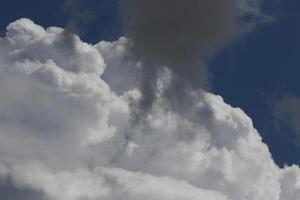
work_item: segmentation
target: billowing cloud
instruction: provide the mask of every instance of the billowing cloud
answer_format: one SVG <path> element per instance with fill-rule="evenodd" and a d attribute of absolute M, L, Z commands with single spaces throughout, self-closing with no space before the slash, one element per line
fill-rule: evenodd
<path fill-rule="evenodd" d="M 101 42 L 93 46 L 83 42 L 75 35 L 66 35 L 63 29 L 52 27 L 46 30 L 27 19 L 22 19 L 8 25 L 6 37 L 0 39 L 0 175 L 3 181 L 9 179 L 15 188 L 36 191 L 46 199 L 55 200 L 94 200 L 98 199 L 109 200 L 131 200 L 135 199 L 156 200 L 203 200 L 295 200 L 300 192 L 300 171 L 298 166 L 279 168 L 274 162 L 267 146 L 263 143 L 250 118 L 240 108 L 233 108 L 225 103 L 221 97 L 201 90 L 191 89 L 185 91 L 185 96 L 176 110 L 166 94 L 175 72 L 166 67 L 161 68 L 155 83 L 155 96 L 152 107 L 141 120 L 135 120 L 133 113 L 144 94 L 139 89 L 141 69 L 141 63 L 127 58 L 130 47 L 130 40 L 123 38 L 114 42 Z M 64 45 L 66 40 L 71 40 L 71 45 Z"/>

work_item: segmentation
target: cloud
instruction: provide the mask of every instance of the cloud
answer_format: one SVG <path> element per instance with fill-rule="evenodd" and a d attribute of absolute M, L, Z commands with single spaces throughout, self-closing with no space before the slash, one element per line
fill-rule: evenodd
<path fill-rule="evenodd" d="M 143 119 L 132 123 L 133 113 L 144 94 L 139 90 L 141 67 L 139 62 L 127 58 L 131 43 L 129 39 L 123 38 L 114 42 L 101 42 L 93 46 L 83 42 L 75 35 L 65 36 L 63 29 L 52 27 L 46 30 L 27 19 L 21 19 L 8 26 L 6 36 L 0 40 L 0 176 L 3 180 L 10 179 L 15 188 L 33 190 L 44 195 L 44 199 L 57 200 L 92 200 L 101 199 L 105 200 L 134 199 L 157 200 L 196 200 L 200 199 L 215 200 L 294 200 L 299 193 L 300 170 L 298 166 L 287 167 L 280 169 L 274 162 L 268 148 L 262 141 L 250 118 L 240 108 L 233 108 L 225 103 L 221 97 L 198 89 L 186 89 L 183 103 L 175 112 L 166 94 L 175 75 L 167 66 L 160 70 L 155 83 L 155 97 L 152 108 L 145 114 Z M 73 45 L 62 45 L 66 39 L 71 40 Z"/>
<path fill-rule="evenodd" d="M 125 26 L 126 33 L 133 41 L 133 52 L 143 59 L 147 62 L 153 63 L 154 67 L 158 65 L 166 65 L 181 76 L 193 82 L 199 82 L 199 75 L 195 77 L 195 63 L 199 64 L 199 60 L 208 58 L 230 41 L 243 29 L 252 25 L 261 23 L 264 19 L 261 9 L 261 0 L 250 1 L 248 0 L 188 0 L 184 1 L 178 0 L 147 0 L 143 1 L 133 0 L 127 0 L 124 4 L 124 11 L 127 15 Z"/>
<path fill-rule="evenodd" d="M 246 33 L 251 31 L 255 29 L 256 27 L 266 23 L 270 23 L 275 21 L 276 17 L 272 15 L 268 14 L 264 12 L 263 5 L 266 1 L 264 0 L 237 0 L 237 5 L 239 20 L 239 24 L 240 28 L 239 29 L 241 33 Z"/>
<path fill-rule="evenodd" d="M 9 182 L 9 180 L 2 181 L 0 181 L 0 192 L 1 198 L 11 200 L 39 200 L 43 198 L 43 195 L 35 191 L 27 189 L 17 189 L 14 185 Z"/>
<path fill-rule="evenodd" d="M 146 0 L 142 1 L 138 0 L 125 0 L 123 4 L 125 16 L 125 22 L 124 27 L 126 36 L 130 38 L 132 42 L 131 50 L 133 55 L 143 63 L 142 78 L 143 82 L 141 89 L 145 95 L 141 106 L 141 110 L 145 110 L 152 106 L 155 91 L 155 83 L 157 79 L 157 75 L 162 67 L 166 66 L 174 72 L 177 77 L 172 82 L 179 82 L 171 85 L 177 85 L 175 91 L 179 87 L 186 88 L 184 87 L 201 88 L 209 88 L 209 78 L 210 76 L 207 61 L 210 58 L 218 51 L 227 45 L 241 35 L 247 33 L 259 24 L 267 21 L 267 17 L 261 12 L 261 0 L 184 0 Z M 171 94 L 174 93 L 173 88 L 169 88 Z M 171 95 L 169 99 L 177 99 Z"/>
<path fill-rule="evenodd" d="M 92 13 L 87 9 L 82 5 L 84 5 L 82 1 L 83 0 L 64 0 L 63 5 L 63 10 L 65 11 L 68 16 L 68 21 L 66 27 L 67 30 L 71 32 L 82 33 L 83 29 L 82 28 L 84 27 L 94 18 L 93 13 Z"/>
<path fill-rule="evenodd" d="M 274 112 L 275 119 L 277 124 L 281 124 L 291 129 L 296 135 L 300 136 L 300 98 L 299 98 L 295 96 L 283 96 L 280 101 L 279 101 L 275 107 Z"/>

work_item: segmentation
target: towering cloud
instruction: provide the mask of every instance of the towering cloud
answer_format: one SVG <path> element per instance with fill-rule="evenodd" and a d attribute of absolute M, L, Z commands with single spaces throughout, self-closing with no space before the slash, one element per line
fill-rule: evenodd
<path fill-rule="evenodd" d="M 166 95 L 175 72 L 165 67 L 161 69 L 154 84 L 155 94 L 153 105 L 142 119 L 133 124 L 132 113 L 144 94 L 139 89 L 140 80 L 135 77 L 142 71 L 140 62 L 126 58 L 132 42 L 124 37 L 114 42 L 100 42 L 94 46 L 84 43 L 76 35 L 66 36 L 63 29 L 52 27 L 45 30 L 26 18 L 9 24 L 6 36 L 0 40 L 0 176 L 3 182 L 8 179 L 15 188 L 36 191 L 48 200 L 94 200 L 98 199 L 109 200 L 130 199 L 163 200 L 295 200 L 300 192 L 300 171 L 298 166 L 288 167 L 281 169 L 275 164 L 266 146 L 253 126 L 251 121 L 242 110 L 226 105 L 221 97 L 199 90 L 185 90 L 187 100 L 179 113 L 173 110 Z M 71 40 L 73 45 L 63 45 L 66 39 Z"/>

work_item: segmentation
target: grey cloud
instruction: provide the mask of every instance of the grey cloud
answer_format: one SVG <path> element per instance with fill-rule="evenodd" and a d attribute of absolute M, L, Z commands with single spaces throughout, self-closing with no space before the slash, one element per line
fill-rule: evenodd
<path fill-rule="evenodd" d="M 283 96 L 275 106 L 274 113 L 275 119 L 275 123 L 284 124 L 282 125 L 286 126 L 292 130 L 297 136 L 300 140 L 300 98 L 295 96 Z"/>
<path fill-rule="evenodd" d="M 68 32 L 78 33 L 82 33 L 83 29 L 93 18 L 93 13 L 92 13 L 87 9 L 84 6 L 84 1 L 80 0 L 64 0 L 63 8 L 66 13 L 68 16 L 68 21 L 66 26 L 66 30 L 70 31 Z"/>
<path fill-rule="evenodd" d="M 216 0 L 188 0 L 184 1 L 180 0 L 146 0 L 142 1 L 136 0 L 127 0 L 125 8 L 127 9 L 128 18 L 125 27 L 125 31 L 128 37 L 133 40 L 134 45 L 133 50 L 137 57 L 143 59 L 147 64 L 147 68 L 164 65 L 168 66 L 183 78 L 189 80 L 195 84 L 200 84 L 201 68 L 202 66 L 200 61 L 210 56 L 225 43 L 233 37 L 237 30 L 235 0 L 226 0 L 222 1 Z"/>
<path fill-rule="evenodd" d="M 38 192 L 33 190 L 27 189 L 23 189 L 17 188 L 9 181 L 7 180 L 4 182 L 2 184 L 0 180 L 0 195 L 1 199 L 8 200 L 43 200 L 44 198 L 42 192 Z"/>
<path fill-rule="evenodd" d="M 154 100 L 155 96 L 154 89 L 159 72 L 162 66 L 166 66 L 174 72 L 176 77 L 173 81 L 177 92 L 179 87 L 185 90 L 189 88 L 209 88 L 209 70 L 207 64 L 207 60 L 213 56 L 216 52 L 232 41 L 239 35 L 246 32 L 256 25 L 263 22 L 264 17 L 261 11 L 261 0 L 256 0 L 252 1 L 248 0 L 141 0 L 125 0 L 123 4 L 125 16 L 125 25 L 124 23 L 125 34 L 131 39 L 133 44 L 131 50 L 136 58 L 142 60 L 144 66 L 142 72 L 141 78 L 143 83 L 141 88 L 144 94 L 141 104 L 141 110 L 145 110 L 149 108 Z M 173 94 L 172 88 L 169 88 L 169 94 Z M 171 95 L 170 99 L 178 99 Z"/>

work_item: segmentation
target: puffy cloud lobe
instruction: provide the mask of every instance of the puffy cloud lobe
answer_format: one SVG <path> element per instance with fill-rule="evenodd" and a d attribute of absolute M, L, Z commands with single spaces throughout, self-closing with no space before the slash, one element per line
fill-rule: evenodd
<path fill-rule="evenodd" d="M 106 83 L 99 78 L 105 67 L 102 57 L 96 49 L 80 41 L 78 37 L 69 35 L 69 39 L 73 40 L 74 45 L 70 46 L 64 44 L 65 33 L 61 29 L 51 28 L 46 31 L 29 20 L 24 19 L 11 24 L 8 28 L 8 35 L 1 42 L 1 76 L 1 85 L 0 90 L 3 95 L 1 99 L 1 131 L 4 135 L 1 144 L 3 151 L 13 152 L 13 146 L 21 146 L 25 149 L 30 148 L 36 148 L 32 157 L 44 155 L 34 155 L 40 152 L 50 153 L 49 157 L 55 159 L 62 149 L 56 147 L 58 141 L 61 146 L 70 147 L 65 149 L 74 155 L 82 152 L 77 146 L 111 137 L 115 131 L 114 127 L 108 125 L 109 116 L 114 117 L 114 110 L 118 110 L 118 116 L 128 113 L 128 107 L 126 102 L 112 93 Z M 66 163 L 62 157 L 60 162 L 53 160 L 54 163 Z M 34 38 L 34 40 L 26 40 L 26 38 Z M 18 138 L 26 138 L 21 142 Z M 18 149 L 17 153 L 24 151 Z M 96 133 L 100 130 L 102 134 Z M 48 147 L 52 150 L 47 151 Z M 21 153 L 20 157 L 25 156 Z"/>
<path fill-rule="evenodd" d="M 100 52 L 104 59 L 106 64 L 109 65 L 102 77 L 109 85 L 113 90 L 113 91 L 119 93 L 117 94 L 121 94 L 124 92 L 135 88 L 139 85 L 141 81 L 138 75 L 143 65 L 138 61 L 133 60 L 131 53 L 127 50 L 131 45 L 129 40 L 125 37 L 121 37 L 118 41 L 110 42 L 102 41 L 95 45 L 98 51 Z"/>
<path fill-rule="evenodd" d="M 22 19 L 17 23 L 13 23 L 8 26 L 7 35 L 6 39 L 1 41 L 1 45 L 3 46 L 2 51 L 7 49 L 10 54 L 6 56 L 4 51 L 2 57 L 8 57 L 12 60 L 16 60 L 21 59 L 25 60 L 38 61 L 44 64 L 47 60 L 51 60 L 63 69 L 77 73 L 81 72 L 92 73 L 101 75 L 105 69 L 105 65 L 102 58 L 97 51 L 89 46 L 88 44 L 81 42 L 78 36 L 72 35 L 62 29 L 54 27 L 50 28 L 45 31 L 41 26 L 36 26 L 33 22 L 26 19 Z"/>
<path fill-rule="evenodd" d="M 230 106 L 224 103 L 221 97 L 199 90 L 187 90 L 186 95 L 187 100 L 182 106 L 180 112 L 174 112 L 165 94 L 166 89 L 171 82 L 173 72 L 166 68 L 160 71 L 155 87 L 155 99 L 151 108 L 144 118 L 133 123 L 132 113 L 143 94 L 138 89 L 140 67 L 139 63 L 126 57 L 130 42 L 125 37 L 112 43 L 102 42 L 94 46 L 82 42 L 77 36 L 68 34 L 60 28 L 50 28 L 46 30 L 27 19 L 21 19 L 9 25 L 6 37 L 0 38 L 0 177 L 4 178 L 9 177 L 17 188 L 31 189 L 44 194 L 45 199 L 56 200 L 104 199 L 108 200 L 129 199 L 196 200 L 200 199 L 215 200 L 284 200 L 295 199 L 299 193 L 299 166 L 288 167 L 281 169 L 275 165 L 266 145 L 261 140 L 251 121 L 242 110 Z"/>
<path fill-rule="evenodd" d="M 300 181 L 299 183 L 300 178 L 299 167 L 297 166 L 293 166 L 291 167 L 286 167 L 281 176 L 281 182 L 282 182 L 281 186 L 281 190 L 282 192 L 280 196 L 281 199 L 288 200 L 296 199 L 299 197 L 300 193 Z"/>

